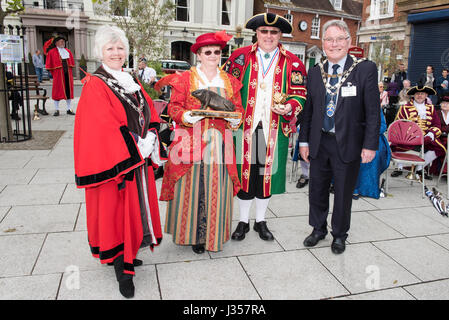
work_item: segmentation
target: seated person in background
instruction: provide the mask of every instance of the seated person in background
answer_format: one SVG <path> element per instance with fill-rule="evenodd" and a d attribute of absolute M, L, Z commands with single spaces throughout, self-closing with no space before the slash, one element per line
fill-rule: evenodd
<path fill-rule="evenodd" d="M 425 166 L 432 163 L 437 157 L 445 155 L 446 150 L 440 139 L 441 133 L 441 123 L 436 111 L 434 105 L 426 103 L 428 95 L 435 95 L 436 91 L 432 88 L 425 86 L 414 86 L 406 93 L 413 97 L 408 104 L 403 105 L 399 110 L 395 120 L 402 119 L 410 120 L 416 122 L 423 131 L 425 136 L 424 141 L 425 155 L 424 153 Z M 411 153 L 417 152 L 415 150 L 411 150 L 410 147 L 391 145 L 392 151 L 407 151 Z M 396 177 L 402 174 L 402 167 L 398 167 L 391 175 L 392 177 Z M 418 165 L 416 174 L 421 174 L 422 167 Z M 432 177 L 424 173 L 424 178 L 431 180 Z"/>
<path fill-rule="evenodd" d="M 443 145 L 445 148 L 447 145 L 447 143 L 449 131 L 449 95 L 446 95 L 441 97 L 440 108 L 442 109 L 438 110 L 437 109 L 437 114 L 440 120 L 441 124 L 441 133 L 442 131 L 440 138 Z M 438 158 L 440 166 L 443 163 L 444 159 L 444 155 Z"/>
<path fill-rule="evenodd" d="M 411 97 L 407 95 L 407 93 L 411 86 L 411 84 L 410 80 L 407 79 L 403 81 L 403 88 L 399 93 L 399 105 L 401 105 L 401 106 L 406 104 L 410 101 Z"/>

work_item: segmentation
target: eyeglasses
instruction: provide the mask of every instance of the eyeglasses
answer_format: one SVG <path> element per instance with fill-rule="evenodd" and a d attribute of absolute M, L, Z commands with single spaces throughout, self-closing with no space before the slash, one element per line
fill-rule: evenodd
<path fill-rule="evenodd" d="M 269 33 L 272 35 L 276 35 L 280 33 L 280 31 L 278 30 L 272 30 L 262 29 L 258 29 L 260 30 L 256 30 L 258 31 L 264 35 L 267 35 Z"/>
<path fill-rule="evenodd" d="M 327 43 L 331 43 L 335 42 L 338 43 L 342 43 L 346 40 L 349 39 L 349 36 L 345 37 L 341 36 L 342 37 L 332 38 L 324 38 L 323 41 Z"/>
<path fill-rule="evenodd" d="M 221 55 L 222 51 L 221 50 L 217 50 L 213 51 L 210 50 L 203 52 L 204 55 L 209 56 L 213 53 L 215 54 L 213 55 L 219 56 L 217 55 Z"/>

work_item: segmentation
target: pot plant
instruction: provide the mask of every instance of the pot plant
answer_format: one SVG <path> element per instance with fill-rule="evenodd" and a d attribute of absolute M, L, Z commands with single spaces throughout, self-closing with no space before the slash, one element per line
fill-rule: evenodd
<path fill-rule="evenodd" d="M 84 54 L 82 54 L 80 60 L 79 64 L 80 68 L 84 71 L 80 71 L 80 80 L 82 80 L 85 76 L 87 72 L 87 62 L 85 58 Z"/>

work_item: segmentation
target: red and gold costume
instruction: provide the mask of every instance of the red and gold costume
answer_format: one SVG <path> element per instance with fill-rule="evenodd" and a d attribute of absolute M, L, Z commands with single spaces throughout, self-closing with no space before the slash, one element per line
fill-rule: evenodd
<path fill-rule="evenodd" d="M 93 76 L 88 75 L 85 80 L 75 120 L 74 142 L 75 175 L 77 187 L 85 189 L 88 239 L 93 256 L 100 259 L 102 263 L 110 263 L 123 254 L 125 264 L 124 273 L 134 274 L 133 262 L 140 247 L 157 245 L 162 238 L 156 187 L 152 167 L 148 166 L 149 160 L 144 160 L 139 151 L 134 136 L 145 137 L 149 129 L 158 134 L 154 128 L 161 121 L 150 98 L 143 89 L 134 94 L 143 95 L 145 101 L 143 111 L 145 122 L 141 128 L 138 123 L 139 115 L 126 101 L 119 97 L 103 79 L 112 78 L 101 66 Z M 129 99 L 133 100 L 133 94 L 127 94 Z"/>
<path fill-rule="evenodd" d="M 205 249 L 211 251 L 220 251 L 223 243 L 229 240 L 232 215 L 232 204 L 233 198 L 241 188 L 236 167 L 232 132 L 229 122 L 220 118 L 205 118 L 192 125 L 183 122 L 183 114 L 190 110 L 200 109 L 202 103 L 190 94 L 199 88 L 200 77 L 195 66 L 171 80 L 172 93 L 168 109 L 168 114 L 177 125 L 175 131 L 175 138 L 170 146 L 169 159 L 165 166 L 160 200 L 168 201 L 165 231 L 173 235 L 173 239 L 176 244 L 186 245 L 205 244 Z M 234 103 L 236 112 L 243 113 L 240 96 L 241 83 L 222 70 L 218 74 L 224 84 L 224 88 L 209 88 Z"/>
<path fill-rule="evenodd" d="M 279 44 L 279 58 L 274 72 L 273 83 L 273 96 L 277 93 L 287 94 L 285 104 L 291 104 L 292 110 L 290 115 L 281 116 L 270 111 L 270 126 L 265 159 L 264 188 L 263 192 L 265 197 L 285 192 L 286 171 L 289 137 L 291 130 L 290 123 L 301 111 L 304 105 L 306 97 L 305 81 L 306 77 L 306 71 L 300 59 Z M 223 67 L 225 71 L 231 74 L 243 83 L 243 87 L 241 91 L 242 102 L 245 112 L 236 140 L 237 167 L 243 191 L 248 193 L 251 169 L 252 139 L 252 129 L 259 124 L 253 122 L 256 105 L 257 90 L 259 90 L 258 76 L 259 66 L 256 55 L 258 46 L 256 42 L 255 44 L 235 50 Z"/>
<path fill-rule="evenodd" d="M 441 134 L 441 123 L 434 106 L 431 104 L 426 104 L 426 115 L 427 115 L 425 119 L 421 119 L 418 113 L 417 109 L 414 105 L 412 101 L 402 106 L 399 110 L 396 116 L 395 120 L 404 119 L 416 122 L 423 131 L 424 135 L 430 132 L 432 132 L 434 136 L 434 141 L 429 137 L 425 137 L 424 142 L 424 147 L 425 151 L 434 150 L 437 157 L 445 157 L 446 149 L 440 138 Z M 402 146 L 391 146 L 393 152 L 397 150 L 402 151 L 410 150 L 409 148 Z"/>
<path fill-rule="evenodd" d="M 75 66 L 74 58 L 70 50 L 65 48 L 69 54 L 69 59 L 61 59 L 59 52 L 57 47 L 49 50 L 47 54 L 45 68 L 51 72 L 53 78 L 52 93 L 52 99 L 57 101 L 64 100 L 73 99 L 73 69 Z"/>

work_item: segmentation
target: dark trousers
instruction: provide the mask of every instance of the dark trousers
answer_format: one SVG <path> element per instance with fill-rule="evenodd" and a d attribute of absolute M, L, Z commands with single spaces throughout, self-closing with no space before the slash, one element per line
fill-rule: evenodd
<path fill-rule="evenodd" d="M 338 154 L 338 148 L 335 136 L 322 133 L 320 146 L 318 154 L 316 158 L 310 160 L 309 202 L 310 206 L 309 213 L 309 224 L 313 227 L 315 232 L 323 235 L 327 234 L 327 219 L 329 211 L 329 190 L 332 178 L 334 182 L 334 203 L 331 224 L 333 236 L 346 239 L 350 226 L 352 199 L 353 192 L 357 181 L 360 165 L 360 159 L 349 163 L 344 163 L 340 158 Z"/>
<path fill-rule="evenodd" d="M 265 160 L 266 156 L 266 145 L 262 126 L 263 125 L 259 124 L 254 132 L 252 136 L 251 168 L 250 169 L 249 186 L 248 193 L 241 190 L 238 192 L 237 197 L 242 200 L 251 200 L 255 198 L 264 199 L 270 198 L 271 196 L 264 197 L 263 187 L 264 183 Z"/>

